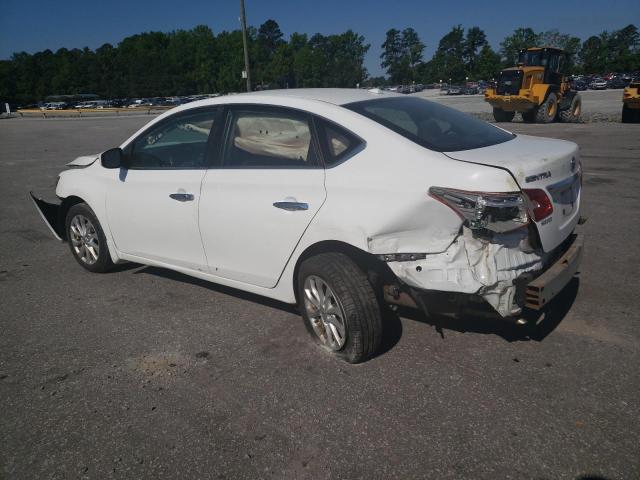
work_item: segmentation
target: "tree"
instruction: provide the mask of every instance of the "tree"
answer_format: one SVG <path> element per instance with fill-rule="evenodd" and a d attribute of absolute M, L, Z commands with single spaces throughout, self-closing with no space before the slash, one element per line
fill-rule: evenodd
<path fill-rule="evenodd" d="M 392 83 L 409 83 L 416 80 L 416 69 L 422 63 L 425 46 L 421 41 L 417 33 L 414 29 L 409 27 L 404 29 L 401 33 L 398 29 L 391 29 L 386 32 L 386 37 L 385 41 L 382 45 L 383 52 L 380 57 L 382 58 L 381 66 L 386 69 Z"/>
<path fill-rule="evenodd" d="M 496 77 L 501 68 L 501 60 L 500 55 L 493 50 L 488 44 L 485 44 L 480 51 L 477 60 L 475 74 L 476 79 L 481 79 L 488 80 Z"/>
<path fill-rule="evenodd" d="M 579 53 L 579 58 L 582 66 L 582 70 L 586 73 L 593 73 L 603 71 L 607 62 L 607 54 L 606 50 L 607 36 L 608 36 L 605 31 L 601 36 L 591 36 L 583 43 Z"/>
<path fill-rule="evenodd" d="M 539 40 L 539 36 L 530 28 L 518 28 L 513 33 L 513 34 L 505 38 L 500 44 L 501 48 L 500 52 L 502 56 L 503 64 L 506 66 L 513 66 L 516 64 L 520 50 L 532 47 L 538 46 Z"/>
<path fill-rule="evenodd" d="M 440 40 L 436 51 L 429 65 L 429 70 L 438 77 L 446 82 L 450 79 L 454 82 L 458 82 L 464 80 L 466 73 L 466 69 L 464 61 L 465 40 L 464 29 L 460 25 L 454 27 L 444 36 Z"/>
<path fill-rule="evenodd" d="M 463 47 L 463 56 L 469 76 L 473 77 L 477 75 L 477 68 L 478 54 L 479 50 L 488 45 L 486 38 L 486 33 L 478 27 L 476 26 L 468 29 L 465 41 Z"/>
<path fill-rule="evenodd" d="M 382 60 L 381 65 L 386 71 L 390 78 L 391 82 L 396 83 L 401 83 L 406 76 L 406 67 L 403 63 L 403 57 L 401 31 L 393 28 L 386 31 L 386 38 L 383 44 L 381 46 L 384 52 L 379 56 Z"/>
<path fill-rule="evenodd" d="M 420 40 L 418 35 L 413 28 L 409 28 L 403 29 L 401 41 L 401 47 L 404 54 L 407 58 L 411 79 L 413 82 L 415 79 L 415 73 L 416 67 L 423 61 L 423 53 L 425 46 Z"/>

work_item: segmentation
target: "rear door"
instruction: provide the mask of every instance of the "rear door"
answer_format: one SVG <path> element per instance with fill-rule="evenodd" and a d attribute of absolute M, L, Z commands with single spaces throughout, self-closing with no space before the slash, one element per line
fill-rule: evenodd
<path fill-rule="evenodd" d="M 258 105 L 236 105 L 229 108 L 226 115 L 226 124 L 217 167 L 209 170 L 203 180 L 199 212 L 201 233 L 210 270 L 215 275 L 267 288 L 274 287 L 303 233 L 325 200 L 324 172 L 311 117 L 305 113 L 290 109 Z"/>
<path fill-rule="evenodd" d="M 128 169 L 113 170 L 116 177 L 107 193 L 106 205 L 109 223 L 116 246 L 121 252 L 143 258 L 200 271 L 208 271 L 198 225 L 198 208 L 200 201 L 200 187 L 207 168 L 212 146 L 208 140 L 220 111 L 214 107 L 183 112 L 167 118 L 141 134 L 124 150 L 128 161 Z"/>

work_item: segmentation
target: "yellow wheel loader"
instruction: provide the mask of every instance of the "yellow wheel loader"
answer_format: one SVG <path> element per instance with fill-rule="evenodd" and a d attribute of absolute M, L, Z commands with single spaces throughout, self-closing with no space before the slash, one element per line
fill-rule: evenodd
<path fill-rule="evenodd" d="M 525 122 L 549 123 L 558 120 L 566 122 L 578 121 L 581 113 L 581 97 L 576 91 L 572 90 L 567 76 L 562 72 L 566 62 L 566 54 L 562 50 L 550 47 L 536 48 L 521 49 L 519 56 L 518 65 L 501 71 L 494 88 L 490 88 L 485 91 L 485 99 L 493 108 L 493 114 L 496 122 L 510 122 L 514 117 L 516 112 L 520 112 Z"/>
<path fill-rule="evenodd" d="M 622 123 L 640 123 L 640 78 L 635 78 L 629 85 L 629 86 L 624 89 L 623 96 Z"/>

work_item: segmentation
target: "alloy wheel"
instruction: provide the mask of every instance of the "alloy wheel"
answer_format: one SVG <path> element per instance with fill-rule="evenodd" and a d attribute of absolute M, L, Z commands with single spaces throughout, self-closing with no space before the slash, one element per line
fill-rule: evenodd
<path fill-rule="evenodd" d="M 304 282 L 304 306 L 309 319 L 315 333 L 318 337 L 323 345 L 331 350 L 336 351 L 340 350 L 345 344 L 347 336 L 344 310 L 337 296 L 330 287 L 326 281 L 319 277 L 314 275 L 309 275 Z"/>
<path fill-rule="evenodd" d="M 73 217 L 70 223 L 70 238 L 73 250 L 76 256 L 84 263 L 88 265 L 92 265 L 96 263 L 99 257 L 100 249 L 98 234 L 90 219 L 80 214 Z"/>

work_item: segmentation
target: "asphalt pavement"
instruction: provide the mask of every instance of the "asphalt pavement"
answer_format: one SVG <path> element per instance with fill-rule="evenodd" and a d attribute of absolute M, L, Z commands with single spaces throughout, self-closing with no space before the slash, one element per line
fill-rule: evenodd
<path fill-rule="evenodd" d="M 579 143 L 583 162 L 586 251 L 581 271 L 539 325 L 528 330 L 476 317 L 442 323 L 442 336 L 431 321 L 409 312 L 388 321 L 384 352 L 364 364 L 352 366 L 330 357 L 312 344 L 295 308 L 157 268 L 127 265 L 110 274 L 88 274 L 73 260 L 67 246 L 54 240 L 29 201 L 28 190 L 51 194 L 57 173 L 75 156 L 101 151 L 117 145 L 150 118 L 0 119 L 0 479 L 72 478 L 353 479 L 429 478 L 434 479 L 640 479 L 640 292 L 637 275 L 640 246 L 640 126 L 611 123 L 532 125 L 504 125 L 516 132 L 567 139 Z"/>

